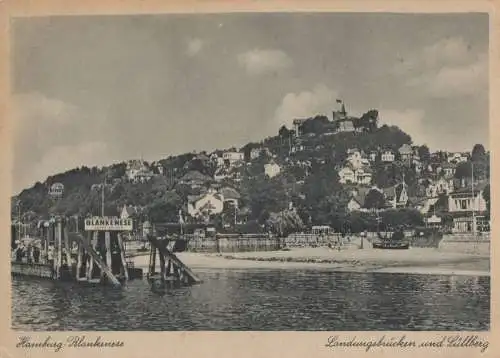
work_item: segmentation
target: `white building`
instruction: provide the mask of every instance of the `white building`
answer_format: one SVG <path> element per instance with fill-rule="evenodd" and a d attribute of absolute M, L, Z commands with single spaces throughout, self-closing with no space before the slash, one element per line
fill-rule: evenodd
<path fill-rule="evenodd" d="M 394 162 L 395 158 L 395 155 L 393 151 L 391 150 L 384 150 L 381 155 L 381 161 L 384 162 L 391 163 L 389 162 Z"/>
<path fill-rule="evenodd" d="M 201 217 L 208 218 L 212 215 L 221 213 L 223 209 L 224 205 L 223 197 L 217 191 L 211 190 L 206 193 L 200 195 L 194 196 L 188 196 L 187 210 L 189 215 L 195 218 L 199 218 Z"/>
<path fill-rule="evenodd" d="M 347 161 L 351 164 L 352 168 L 355 170 L 359 169 L 363 167 L 368 167 L 370 166 L 370 162 L 367 158 L 363 157 L 362 153 L 358 150 L 349 150 L 348 153 Z"/>
<path fill-rule="evenodd" d="M 265 175 L 266 175 L 270 178 L 277 176 L 281 171 L 281 167 L 277 164 L 273 162 L 269 163 L 264 165 L 264 169 Z"/>
<path fill-rule="evenodd" d="M 235 151 L 228 151 L 223 153 L 223 158 L 224 162 L 225 162 L 232 166 L 244 160 L 244 153 Z"/>
<path fill-rule="evenodd" d="M 426 196 L 429 197 L 434 197 L 438 196 L 442 194 L 446 194 L 446 195 L 450 193 L 454 190 L 454 187 L 453 180 L 448 180 L 444 178 L 441 178 L 437 180 L 430 183 L 426 188 Z"/>
<path fill-rule="evenodd" d="M 372 178 L 372 172 L 369 166 L 363 166 L 359 168 L 354 168 L 350 163 L 342 168 L 339 172 L 339 182 L 342 184 L 356 184 L 367 185 L 371 184 Z"/>
<path fill-rule="evenodd" d="M 152 171 L 147 167 L 146 163 L 141 160 L 132 160 L 127 163 L 126 174 L 127 179 L 132 182 L 136 183 L 140 182 L 143 183 L 149 181 L 154 175 Z"/>

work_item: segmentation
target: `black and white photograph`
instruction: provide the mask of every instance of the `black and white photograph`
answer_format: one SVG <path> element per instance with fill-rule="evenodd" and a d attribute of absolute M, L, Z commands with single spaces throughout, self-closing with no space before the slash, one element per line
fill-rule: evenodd
<path fill-rule="evenodd" d="M 490 21 L 488 13 L 303 12 L 236 12 L 228 13 L 191 13 L 21 16 L 10 18 L 10 75 L 12 118 L 12 184 L 10 195 L 11 330 L 17 331 L 418 331 L 489 332 L 490 328 L 490 210 L 489 75 Z"/>

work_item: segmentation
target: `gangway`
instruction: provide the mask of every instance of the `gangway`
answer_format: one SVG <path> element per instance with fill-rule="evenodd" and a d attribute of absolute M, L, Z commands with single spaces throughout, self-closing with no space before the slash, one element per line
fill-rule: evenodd
<path fill-rule="evenodd" d="M 70 238 L 78 242 L 85 250 L 93 261 L 99 268 L 113 285 L 118 287 L 122 285 L 120 282 L 108 266 L 96 251 L 82 235 L 78 233 L 70 233 Z M 79 273 L 77 269 L 77 280 Z M 80 254 L 79 257 L 80 260 Z"/>
<path fill-rule="evenodd" d="M 151 249 L 149 271 L 148 275 L 150 280 L 153 280 L 158 277 L 160 282 L 171 281 L 175 281 L 184 282 L 190 284 L 197 284 L 202 282 L 189 267 L 182 262 L 167 246 L 170 240 L 159 240 L 155 237 L 149 234 L 147 238 L 151 245 Z M 156 270 L 156 252 L 159 251 L 160 269 L 159 278 Z"/>

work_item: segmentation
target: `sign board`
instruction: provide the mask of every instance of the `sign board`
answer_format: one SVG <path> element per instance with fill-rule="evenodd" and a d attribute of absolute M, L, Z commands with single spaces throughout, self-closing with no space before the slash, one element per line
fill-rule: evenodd
<path fill-rule="evenodd" d="M 85 219 L 85 230 L 88 231 L 133 231 L 133 220 L 129 218 L 124 219 L 116 217 L 94 217 Z"/>

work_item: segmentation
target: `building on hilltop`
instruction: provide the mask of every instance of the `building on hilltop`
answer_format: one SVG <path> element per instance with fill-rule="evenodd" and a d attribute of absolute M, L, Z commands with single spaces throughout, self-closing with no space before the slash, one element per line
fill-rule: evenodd
<path fill-rule="evenodd" d="M 147 165 L 147 163 L 142 160 L 132 160 L 127 163 L 126 172 L 126 177 L 128 181 L 135 183 L 144 183 L 150 180 L 154 175 Z"/>
<path fill-rule="evenodd" d="M 231 166 L 233 166 L 242 163 L 244 160 L 244 154 L 243 152 L 235 151 L 225 151 L 223 154 L 223 159 L 226 165 Z"/>

